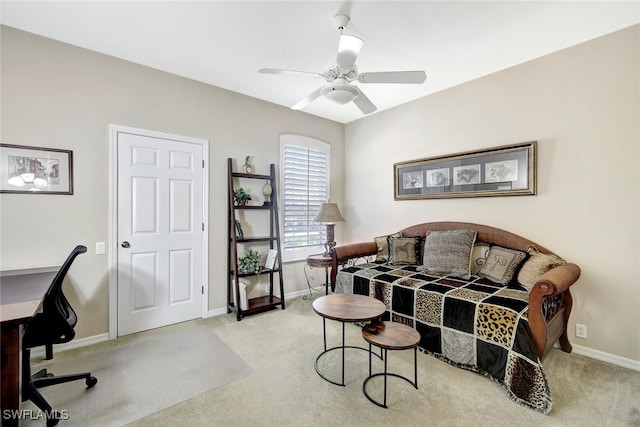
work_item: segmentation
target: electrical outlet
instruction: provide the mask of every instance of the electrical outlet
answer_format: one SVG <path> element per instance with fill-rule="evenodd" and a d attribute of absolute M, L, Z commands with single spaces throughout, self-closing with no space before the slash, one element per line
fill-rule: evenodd
<path fill-rule="evenodd" d="M 577 338 L 580 338 L 587 339 L 587 326 L 582 324 L 576 324 L 575 327 L 575 334 Z"/>

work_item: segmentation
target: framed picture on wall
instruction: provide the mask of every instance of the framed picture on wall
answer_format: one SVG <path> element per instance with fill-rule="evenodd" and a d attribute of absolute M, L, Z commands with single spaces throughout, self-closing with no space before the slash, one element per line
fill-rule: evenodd
<path fill-rule="evenodd" d="M 522 195 L 536 195 L 536 141 L 455 154 L 394 163 L 394 200 L 405 200 L 437 198 L 476 197 Z"/>
<path fill-rule="evenodd" d="M 58 194 L 69 195 L 73 194 L 73 152 L 69 150 L 25 146 L 6 144 L 0 144 L 0 193 L 43 194 Z"/>

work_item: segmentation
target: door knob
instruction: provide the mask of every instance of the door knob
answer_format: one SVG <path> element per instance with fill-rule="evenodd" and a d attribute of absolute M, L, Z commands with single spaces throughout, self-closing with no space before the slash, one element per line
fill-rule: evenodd
<path fill-rule="evenodd" d="M 128 248 L 130 247 L 130 243 L 127 241 L 123 241 L 125 242 L 122 242 L 121 246 L 124 248 Z"/>

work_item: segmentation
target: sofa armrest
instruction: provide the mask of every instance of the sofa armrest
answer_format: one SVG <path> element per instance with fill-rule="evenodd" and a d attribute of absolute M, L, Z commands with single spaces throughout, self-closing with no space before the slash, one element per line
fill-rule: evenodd
<path fill-rule="evenodd" d="M 531 295 L 540 293 L 542 297 L 549 296 L 561 293 L 569 289 L 570 286 L 577 281 L 580 276 L 581 270 L 576 264 L 568 263 L 563 265 L 553 268 L 541 276 L 535 283 L 531 291 Z"/>
<path fill-rule="evenodd" d="M 567 352 L 571 352 L 571 345 L 567 339 L 566 329 L 572 306 L 572 299 L 569 289 L 580 277 L 581 270 L 576 264 L 568 263 L 567 264 L 556 267 L 541 276 L 535 283 L 530 292 L 528 316 L 529 325 L 539 358 L 543 360 L 556 339 L 560 339 L 561 348 Z M 554 327 L 558 332 L 548 330 L 548 325 L 543 312 L 543 301 L 545 297 L 556 295 L 564 292 L 563 309 L 559 312 L 562 316 L 552 320 L 548 323 L 554 322 Z M 553 341 L 549 341 L 550 336 Z"/>
<path fill-rule="evenodd" d="M 360 243 L 357 243 L 339 246 L 335 247 L 332 252 L 331 284 L 333 291 L 335 288 L 335 284 L 338 268 L 338 266 L 345 264 L 349 260 L 377 254 L 377 246 L 375 242 L 364 242 Z"/>

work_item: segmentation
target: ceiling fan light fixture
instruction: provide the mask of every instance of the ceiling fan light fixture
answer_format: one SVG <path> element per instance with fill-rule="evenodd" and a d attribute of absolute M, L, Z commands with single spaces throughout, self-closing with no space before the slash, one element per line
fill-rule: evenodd
<path fill-rule="evenodd" d="M 336 59 L 336 66 L 322 73 L 314 73 L 280 69 L 262 68 L 258 72 L 269 74 L 298 74 L 324 78 L 328 85 L 317 89 L 291 107 L 294 111 L 306 108 L 312 102 L 322 96 L 334 104 L 342 105 L 352 102 L 364 114 L 371 114 L 377 110 L 375 105 L 358 86 L 352 86 L 350 82 L 369 83 L 410 84 L 422 84 L 426 78 L 426 73 L 422 71 L 391 71 L 359 73 L 356 61 L 364 44 L 362 39 L 353 35 L 343 34 L 350 20 L 346 15 L 339 14 L 334 17 L 334 23 L 340 34 L 339 46 Z"/>
<path fill-rule="evenodd" d="M 339 45 L 339 52 L 347 52 L 352 53 L 356 56 L 358 56 L 363 46 L 364 41 L 356 36 L 343 34 L 340 38 Z"/>
<path fill-rule="evenodd" d="M 363 40 L 355 36 L 342 34 L 340 39 L 337 58 L 336 62 L 338 67 L 345 72 L 351 70 L 354 66 L 355 62 L 359 55 L 364 43 Z"/>
<path fill-rule="evenodd" d="M 337 85 L 333 85 L 326 87 L 322 90 L 322 95 L 326 97 L 330 101 L 337 104 L 342 105 L 346 104 L 352 101 L 359 93 L 358 89 L 348 84 L 341 84 Z"/>

